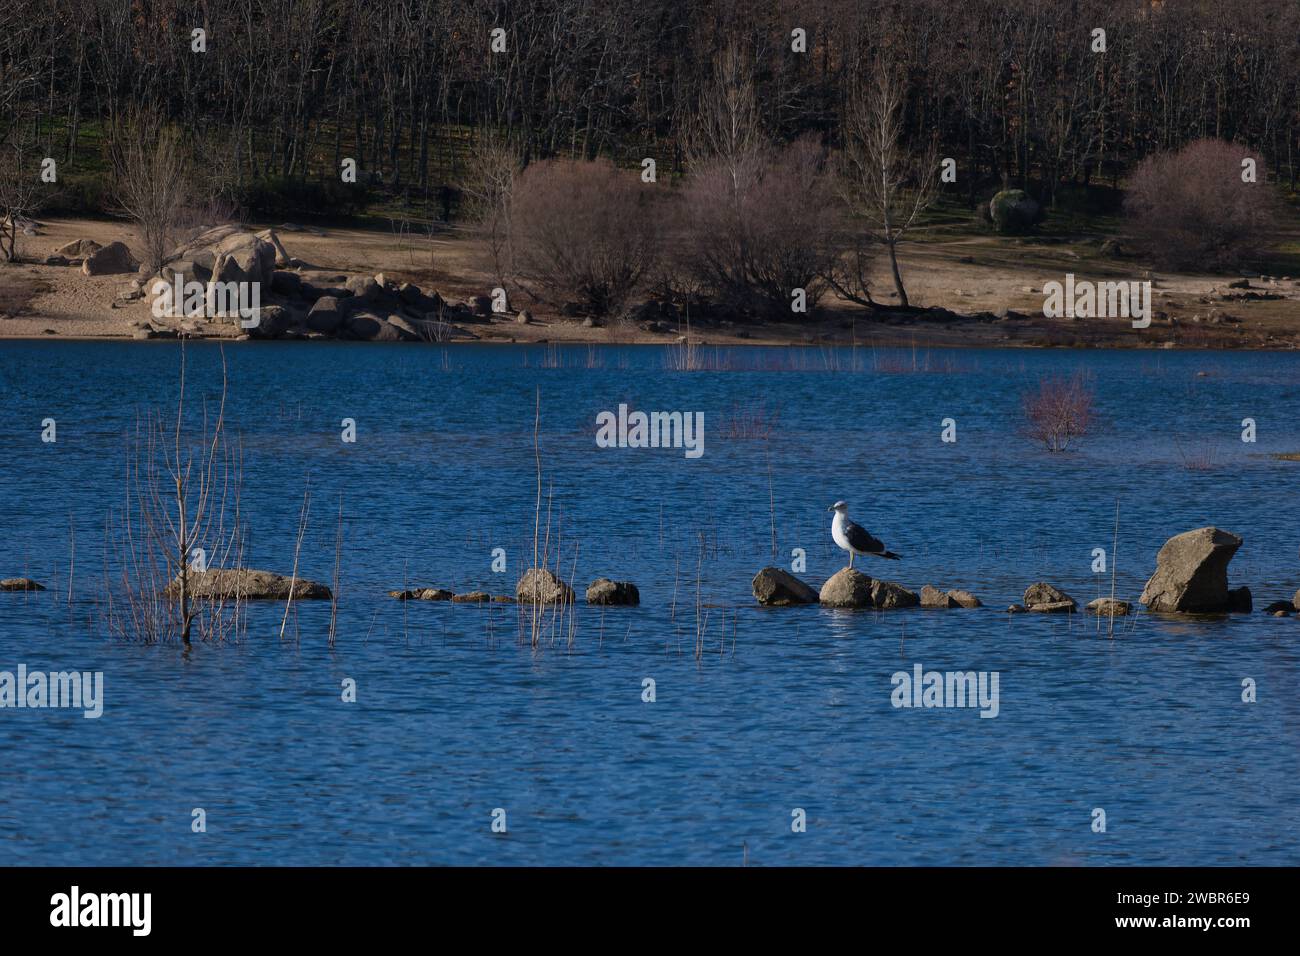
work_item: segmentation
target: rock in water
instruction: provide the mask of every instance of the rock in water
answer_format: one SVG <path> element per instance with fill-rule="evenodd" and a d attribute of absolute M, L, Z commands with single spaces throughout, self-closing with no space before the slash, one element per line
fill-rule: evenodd
<path fill-rule="evenodd" d="M 574 599 L 574 590 L 548 569 L 530 568 L 520 579 L 516 587 L 516 597 L 519 603 L 538 603 L 542 604 L 571 603 Z"/>
<path fill-rule="evenodd" d="M 1026 589 L 1023 600 L 1024 605 L 1030 610 L 1051 613 L 1058 613 L 1064 610 L 1073 611 L 1077 605 L 1073 598 L 1061 590 L 1046 582 L 1037 582 Z M 1067 609 L 1057 605 L 1068 605 Z"/>
<path fill-rule="evenodd" d="M 454 603 L 472 603 L 483 604 L 492 602 L 492 597 L 488 592 L 480 591 L 473 591 L 455 595 L 449 599 Z"/>
<path fill-rule="evenodd" d="M 752 592 L 758 603 L 763 606 L 786 606 L 818 603 L 818 594 L 814 589 L 780 568 L 769 566 L 759 571 L 752 581 Z"/>
<path fill-rule="evenodd" d="M 1124 616 L 1130 614 L 1130 603 L 1121 600 L 1106 598 L 1097 598 L 1086 605 L 1087 612 L 1099 616 Z"/>
<path fill-rule="evenodd" d="M 925 608 L 955 608 L 959 606 L 958 602 L 948 593 L 942 592 L 927 583 L 920 592 L 920 605 Z"/>
<path fill-rule="evenodd" d="M 599 578 L 590 585 L 586 592 L 586 599 L 588 604 L 599 605 L 639 605 L 639 591 L 633 582 L 615 582 L 606 578 Z"/>
<path fill-rule="evenodd" d="M 821 604 L 829 607 L 846 608 L 864 608 L 873 606 L 872 593 L 873 579 L 855 569 L 845 567 L 825 582 L 820 591 L 819 599 Z"/>
<path fill-rule="evenodd" d="M 970 592 L 962 589 L 952 589 L 947 592 L 949 596 L 961 607 L 969 609 L 979 608 L 983 605 L 978 598 Z"/>
<path fill-rule="evenodd" d="M 38 591 L 45 590 L 44 586 L 32 579 L 28 578 L 7 578 L 0 581 L 0 591 Z"/>
<path fill-rule="evenodd" d="M 294 600 L 308 600 L 331 599 L 331 592 L 327 586 L 300 578 L 295 581 L 292 577 L 251 569 L 211 569 L 202 572 L 190 571 L 188 577 L 191 597 L 209 599 L 282 600 L 289 598 L 291 590 Z M 178 596 L 180 588 L 179 579 L 174 579 L 165 590 L 168 596 Z"/>
<path fill-rule="evenodd" d="M 1151 611 L 1194 613 L 1221 613 L 1229 610 L 1231 605 L 1227 579 L 1227 566 L 1242 543 L 1242 538 L 1211 526 L 1182 533 L 1171 538 L 1163 545 L 1157 556 L 1157 568 L 1147 583 L 1139 600 Z"/>
<path fill-rule="evenodd" d="M 894 582 L 876 580 L 872 586 L 871 593 L 873 606 L 880 609 L 888 609 L 914 607 L 920 605 L 920 600 L 915 593 Z"/>

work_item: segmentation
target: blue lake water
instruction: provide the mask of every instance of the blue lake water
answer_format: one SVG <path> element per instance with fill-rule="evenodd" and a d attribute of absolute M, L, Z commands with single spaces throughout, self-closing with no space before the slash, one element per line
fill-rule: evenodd
<path fill-rule="evenodd" d="M 312 496 L 298 573 L 328 584 L 333 574 L 338 505 L 345 511 L 337 646 L 327 647 L 329 602 L 300 602 L 281 641 L 282 604 L 253 606 L 243 640 L 218 646 L 139 645 L 112 637 L 102 622 L 107 512 L 123 504 L 126 436 L 149 407 L 175 405 L 180 349 L 175 343 L 1 343 L 0 355 L 0 576 L 32 576 L 48 590 L 0 594 L 0 669 L 103 671 L 104 715 L 95 721 L 68 710 L 0 709 L 0 864 L 1082 864 L 1300 864 L 1300 621 L 1259 612 L 1300 588 L 1300 532 L 1294 512 L 1300 465 L 1268 454 L 1300 450 L 1300 353 L 739 350 L 708 353 L 709 371 L 669 371 L 664 348 L 434 347 L 256 343 L 227 346 L 229 426 L 242 442 L 248 566 L 290 573 L 305 486 Z M 1005 614 L 1030 582 L 1047 579 L 1083 602 L 1110 590 L 1110 576 L 1092 573 L 1094 547 L 1116 562 L 1116 595 L 1135 601 L 1166 537 L 1211 523 L 1245 538 L 1229 576 L 1255 593 L 1255 614 L 1183 620 L 1141 614 L 1107 625 L 1092 618 Z M 806 551 L 804 579 L 817 586 L 845 562 L 830 540 L 828 505 L 837 499 L 904 560 L 864 567 L 905 585 L 969 588 L 986 603 L 982 610 L 861 612 L 756 608 L 749 587 L 756 570 Z M 531 558 L 535 497 L 532 415 L 539 394 L 544 481 L 564 570 L 581 589 L 601 575 L 638 584 L 640 608 L 586 608 L 532 649 L 517 608 L 392 601 L 385 592 L 408 585 L 509 593 Z M 1099 423 L 1076 451 L 1051 456 L 1021 435 L 1020 395 L 1042 376 L 1082 370 L 1092 377 Z M 636 409 L 704 412 L 705 451 L 596 448 L 594 418 L 623 402 Z M 891 707 L 892 673 L 926 668 L 999 673 L 1000 713 Z M 213 345 L 186 347 L 191 406 L 220 392 L 220 353 Z M 768 440 L 726 436 L 737 415 L 760 413 L 771 429 Z M 340 441 L 342 419 L 356 420 L 356 443 Z M 957 442 L 941 442 L 942 419 L 956 420 Z M 207 832 L 191 832 L 193 808 L 206 810 Z M 340 701 L 344 679 L 356 680 L 357 703 Z M 507 833 L 491 832 L 494 809 L 506 810 Z M 1243 679 L 1256 681 L 1258 702 L 1242 702 Z M 1257 442 L 1240 440 L 1245 418 L 1256 420 Z M 807 832 L 791 832 L 794 809 L 806 811 Z M 1092 832 L 1093 809 L 1106 811 L 1106 833 Z M 40 441 L 47 418 L 57 422 L 57 442 Z M 496 547 L 505 549 L 507 572 L 491 569 Z M 655 680 L 655 702 L 642 702 L 643 679 Z"/>

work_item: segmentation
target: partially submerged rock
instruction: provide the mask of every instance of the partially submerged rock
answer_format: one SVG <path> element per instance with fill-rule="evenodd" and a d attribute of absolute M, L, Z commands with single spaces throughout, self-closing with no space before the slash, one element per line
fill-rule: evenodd
<path fill-rule="evenodd" d="M 295 600 L 311 600 L 330 599 L 332 595 L 328 586 L 300 578 L 296 579 L 266 571 L 250 569 L 210 569 L 206 571 L 190 571 L 187 576 L 190 597 L 209 599 L 284 600 L 291 596 Z M 180 593 L 180 578 L 173 580 L 164 591 L 168 596 L 175 597 Z"/>
<path fill-rule="evenodd" d="M 44 586 L 32 579 L 23 577 L 0 579 L 0 591 L 40 591 L 45 590 Z"/>
<path fill-rule="evenodd" d="M 586 592 L 586 599 L 588 604 L 599 605 L 639 605 L 639 592 L 635 584 L 631 582 L 616 582 L 606 578 L 599 578 L 590 585 Z"/>
<path fill-rule="evenodd" d="M 819 597 L 820 603 L 825 606 L 839 608 L 864 608 L 873 606 L 872 591 L 873 579 L 855 569 L 845 568 L 835 574 L 823 584 Z"/>
<path fill-rule="evenodd" d="M 1276 601 L 1264 608 L 1264 613 L 1283 617 L 1291 615 L 1295 609 L 1292 601 Z"/>
<path fill-rule="evenodd" d="M 1129 602 L 1104 597 L 1095 599 L 1086 605 L 1086 611 L 1091 614 L 1112 617 L 1129 615 L 1131 607 Z"/>
<path fill-rule="evenodd" d="M 764 568 L 757 573 L 752 582 L 752 593 L 759 604 L 763 606 L 787 606 L 813 604 L 817 603 L 819 599 L 818 593 L 811 587 L 780 568 L 770 566 Z"/>
<path fill-rule="evenodd" d="M 872 605 L 879 609 L 888 609 L 914 607 L 920 605 L 920 600 L 915 593 L 894 582 L 875 580 L 871 588 Z"/>
<path fill-rule="evenodd" d="M 547 568 L 529 568 L 516 585 L 516 597 L 519 603 L 538 603 L 542 604 L 569 603 L 574 602 L 574 590 Z"/>
<path fill-rule="evenodd" d="M 421 588 L 401 591 L 396 590 L 388 592 L 389 596 L 401 600 L 414 600 L 437 601 L 451 600 L 455 596 L 453 591 L 437 588 Z"/>
<path fill-rule="evenodd" d="M 1173 536 L 1161 548 L 1156 557 L 1157 568 L 1148 581 L 1139 600 L 1151 611 L 1187 613 L 1222 613 L 1241 606 L 1241 596 L 1230 599 L 1227 576 L 1228 564 L 1242 544 L 1242 539 L 1235 534 L 1213 527 L 1204 527 Z"/>
<path fill-rule="evenodd" d="M 1023 599 L 1024 604 L 1028 610 L 1049 613 L 1072 612 L 1077 605 L 1073 598 L 1061 590 L 1046 582 L 1037 582 L 1026 589 Z M 1060 605 L 1067 605 L 1063 609 Z"/>
<path fill-rule="evenodd" d="M 449 599 L 454 603 L 488 603 L 493 601 L 492 595 L 484 591 L 472 591 L 467 593 L 457 594 Z"/>
<path fill-rule="evenodd" d="M 950 589 L 947 593 L 959 606 L 969 609 L 979 608 L 983 605 L 978 598 L 970 592 L 962 589 Z"/>
<path fill-rule="evenodd" d="M 948 593 L 939 590 L 928 584 L 922 588 L 920 595 L 920 603 L 923 608 L 940 608 L 945 609 L 959 607 L 957 601 Z"/>

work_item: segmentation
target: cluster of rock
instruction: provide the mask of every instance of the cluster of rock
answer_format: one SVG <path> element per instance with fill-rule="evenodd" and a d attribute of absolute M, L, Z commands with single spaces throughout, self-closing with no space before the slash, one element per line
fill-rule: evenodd
<path fill-rule="evenodd" d="M 1063 591 L 1046 582 L 1036 582 L 1027 588 L 1022 599 L 1023 603 L 1010 605 L 1007 609 L 1009 613 L 1035 612 L 1040 613 L 1074 613 L 1078 607 L 1076 601 Z"/>
<path fill-rule="evenodd" d="M 575 590 L 550 570 L 533 568 L 527 571 L 516 584 L 516 596 L 495 596 L 483 591 L 474 591 L 462 594 L 439 588 L 426 588 L 388 591 L 389 596 L 401 600 L 442 600 L 460 603 L 517 603 L 521 604 L 566 605 L 575 601 Z M 619 605 L 634 606 L 640 603 L 638 587 L 630 581 L 617 582 L 606 578 L 598 578 L 586 589 L 587 604 L 608 606 Z"/>
<path fill-rule="evenodd" d="M 894 582 L 874 579 L 853 568 L 844 568 L 826 581 L 819 592 L 781 568 L 765 566 L 754 578 L 751 585 L 753 596 L 761 606 L 787 606 L 817 604 L 828 607 L 890 609 L 922 606 L 936 608 L 962 607 L 973 608 L 981 606 L 980 600 L 968 591 L 956 590 L 944 592 L 927 585 L 920 595 Z"/>
<path fill-rule="evenodd" d="M 46 266 L 80 266 L 83 273 L 92 276 L 137 273 L 140 266 L 124 243 L 117 241 L 104 245 L 88 239 L 79 239 L 67 243 L 55 249 L 45 261 Z"/>

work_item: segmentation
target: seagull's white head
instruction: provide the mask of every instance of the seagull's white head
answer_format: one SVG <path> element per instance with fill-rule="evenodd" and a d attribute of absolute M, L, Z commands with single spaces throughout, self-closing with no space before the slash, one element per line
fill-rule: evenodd
<path fill-rule="evenodd" d="M 839 500 L 827 510 L 836 512 L 842 515 L 846 515 L 848 506 L 844 500 Z"/>

